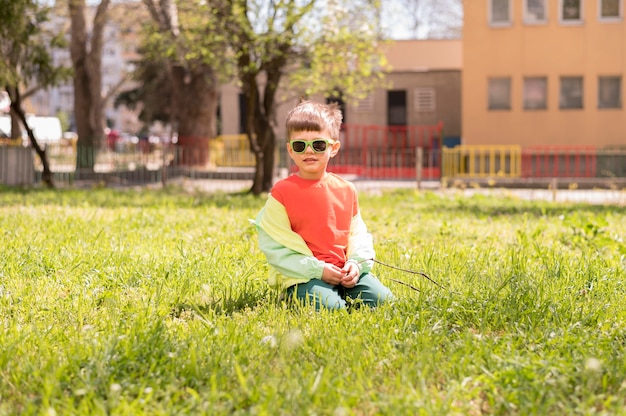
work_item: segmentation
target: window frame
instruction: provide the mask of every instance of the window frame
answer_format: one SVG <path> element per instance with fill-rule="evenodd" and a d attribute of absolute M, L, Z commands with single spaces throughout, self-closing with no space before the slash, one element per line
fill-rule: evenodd
<path fill-rule="evenodd" d="M 585 0 L 573 0 L 579 2 L 579 18 L 574 20 L 575 19 L 565 19 L 564 14 L 564 8 L 565 2 L 571 0 L 559 0 L 559 23 L 565 25 L 580 25 L 584 23 Z"/>
<path fill-rule="evenodd" d="M 512 81 L 511 77 L 507 76 L 494 76 L 492 77 L 488 77 L 487 82 L 487 111 L 512 111 Z M 508 81 L 507 89 L 508 88 L 506 100 L 502 100 L 502 102 L 507 101 L 507 105 L 502 105 L 493 98 L 492 93 L 492 87 L 497 88 L 498 86 L 491 83 L 497 81 Z"/>
<path fill-rule="evenodd" d="M 522 106 L 524 111 L 542 111 L 548 109 L 548 76 L 528 76 L 523 78 L 522 93 Z M 529 106 L 527 101 L 528 99 L 527 95 L 528 91 L 527 87 L 529 81 L 543 81 L 542 101 L 542 105 L 536 106 Z"/>
<path fill-rule="evenodd" d="M 598 5 L 597 14 L 598 20 L 601 22 L 617 22 L 622 21 L 623 17 L 623 0 L 618 0 L 618 15 L 614 16 L 602 17 L 602 7 L 605 0 L 598 0 L 597 5 Z"/>
<path fill-rule="evenodd" d="M 572 75 L 574 76 L 561 76 L 559 79 L 559 110 L 584 110 L 584 76 Z M 564 94 L 564 82 L 569 80 L 580 80 L 580 101 L 579 105 L 565 105 L 564 100 L 565 99 L 571 98 L 570 94 Z"/>
<path fill-rule="evenodd" d="M 619 110 L 623 108 L 623 102 L 622 91 L 623 79 L 621 75 L 599 75 L 597 79 L 597 108 L 600 110 Z M 602 80 L 608 80 L 610 79 L 617 79 L 619 84 L 617 87 L 618 96 L 616 105 L 611 106 L 607 105 L 602 105 L 602 95 L 603 89 L 601 88 Z"/>
<path fill-rule="evenodd" d="M 532 17 L 533 15 L 529 13 L 528 9 L 529 9 L 528 4 L 530 0 L 523 0 L 523 20 L 524 24 L 531 25 L 539 25 L 548 23 L 549 0 L 539 0 L 543 3 L 544 13 L 544 19 L 536 19 Z"/>
<path fill-rule="evenodd" d="M 488 22 L 491 27 L 510 27 L 512 24 L 512 18 L 513 14 L 512 7 L 512 0 L 489 0 L 488 6 Z M 493 19 L 494 15 L 493 11 L 495 2 L 506 2 L 508 5 L 508 15 L 506 21 L 494 21 Z"/>

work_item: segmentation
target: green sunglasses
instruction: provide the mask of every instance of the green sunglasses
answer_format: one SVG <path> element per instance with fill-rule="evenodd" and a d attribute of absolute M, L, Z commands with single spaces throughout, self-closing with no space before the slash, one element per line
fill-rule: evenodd
<path fill-rule="evenodd" d="M 317 139 L 310 141 L 303 140 L 297 139 L 299 140 L 291 140 L 290 143 L 292 150 L 296 153 L 303 153 L 309 145 L 310 145 L 314 152 L 319 153 L 326 151 L 327 147 L 335 143 L 335 140 L 323 139 Z"/>

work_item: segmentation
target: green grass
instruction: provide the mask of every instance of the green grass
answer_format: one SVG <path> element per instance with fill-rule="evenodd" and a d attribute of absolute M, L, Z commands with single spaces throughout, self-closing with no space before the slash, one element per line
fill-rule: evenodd
<path fill-rule="evenodd" d="M 130 415 L 190 414 L 329 415 L 626 414 L 626 215 L 624 208 L 522 201 L 510 198 L 444 196 L 429 192 L 391 191 L 378 196 L 361 194 L 361 211 L 374 237 L 378 259 L 395 266 L 424 271 L 446 288 L 441 289 L 421 277 L 376 265 L 374 270 L 399 298 L 395 303 L 374 310 L 354 309 L 333 313 L 286 305 L 266 286 L 266 266 L 249 219 L 254 217 L 265 201 L 246 195 L 189 195 L 175 189 L 155 191 L 77 190 L 2 190 L 0 200 L 0 415 L 70 415 L 97 414 Z M 419 292 L 388 280 L 388 276 L 420 288 Z"/>

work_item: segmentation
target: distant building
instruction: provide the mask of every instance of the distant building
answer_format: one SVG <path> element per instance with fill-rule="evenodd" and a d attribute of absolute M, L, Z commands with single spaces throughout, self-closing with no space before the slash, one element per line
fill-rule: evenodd
<path fill-rule="evenodd" d="M 393 70 L 386 76 L 391 85 L 389 89 L 378 89 L 366 99 L 353 106 L 346 106 L 346 122 L 352 124 L 371 124 L 379 126 L 402 126 L 435 125 L 443 121 L 444 131 L 444 138 L 458 139 L 462 133 L 461 124 L 461 82 L 462 44 L 460 40 L 405 40 L 392 42 L 386 51 L 386 56 Z"/>
<path fill-rule="evenodd" d="M 444 129 L 444 136 L 456 139 L 461 136 L 461 79 L 462 45 L 460 40 L 405 40 L 391 42 L 386 48 L 386 56 L 392 68 L 387 78 L 391 85 L 389 89 L 378 88 L 365 99 L 354 103 L 344 103 L 344 123 L 379 126 L 398 126 L 435 125 L 443 121 Z M 221 87 L 220 103 L 221 113 L 220 124 L 222 134 L 240 134 L 244 132 L 245 107 L 240 90 L 233 83 Z M 277 137 L 285 137 L 284 121 L 290 108 L 295 104 L 295 100 L 280 104 L 277 113 Z"/>
<path fill-rule="evenodd" d="M 624 0 L 464 0 L 462 99 L 463 143 L 472 145 L 483 144 L 518 144 L 524 146 L 555 145 L 593 145 L 602 146 L 626 144 L 626 112 L 623 101 L 626 70 L 626 26 L 624 22 Z"/>

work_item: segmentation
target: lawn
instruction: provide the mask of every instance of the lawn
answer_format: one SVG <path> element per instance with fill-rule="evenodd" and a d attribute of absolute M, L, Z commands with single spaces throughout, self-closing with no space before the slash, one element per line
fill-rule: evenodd
<path fill-rule="evenodd" d="M 333 415 L 626 414 L 626 213 L 619 207 L 531 202 L 502 197 L 445 195 L 409 190 L 385 192 L 381 195 L 361 194 L 361 212 L 374 237 L 378 259 L 390 265 L 428 273 L 442 288 L 415 274 L 378 265 L 373 270 L 396 294 L 397 302 L 372 310 L 355 306 L 344 312 L 318 312 L 286 303 L 266 285 L 266 266 L 250 222 L 265 201 L 248 195 L 186 193 L 173 187 L 163 190 L 16 190 L 1 188 L 0 193 L 0 415 L 159 415 L 182 414 Z M 418 291 L 388 278 L 413 285 Z"/>

